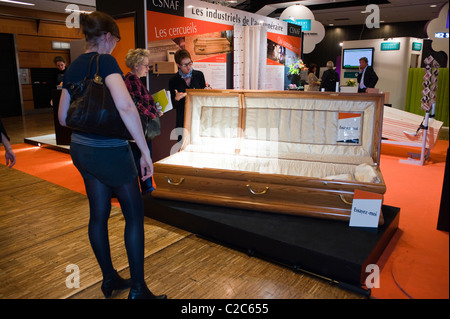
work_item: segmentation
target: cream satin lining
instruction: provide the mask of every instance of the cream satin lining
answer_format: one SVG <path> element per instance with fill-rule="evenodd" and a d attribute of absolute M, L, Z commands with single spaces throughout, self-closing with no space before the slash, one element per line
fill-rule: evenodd
<path fill-rule="evenodd" d="M 324 178 L 334 178 L 343 179 L 347 173 L 346 179 L 362 181 L 364 175 L 373 179 L 373 160 L 371 152 L 373 145 L 375 101 L 355 101 L 328 99 L 262 98 L 245 96 L 241 101 L 237 95 L 226 96 L 192 95 L 191 100 L 191 126 L 189 144 L 180 152 L 159 162 L 167 164 L 287 175 Z M 339 113 L 355 113 L 361 116 L 359 143 L 338 143 Z M 354 179 L 358 164 L 368 163 L 372 173 L 357 174 L 359 179 Z"/>
<path fill-rule="evenodd" d="M 320 178 L 339 180 L 366 182 L 380 182 L 375 168 L 366 164 L 358 165 L 314 162 L 269 158 L 252 157 L 237 155 L 207 153 L 187 152 L 182 151 L 159 161 L 157 163 L 172 165 L 178 165 L 186 167 L 218 169 L 249 172 L 265 174 L 277 174 L 291 176 L 296 176 Z"/>

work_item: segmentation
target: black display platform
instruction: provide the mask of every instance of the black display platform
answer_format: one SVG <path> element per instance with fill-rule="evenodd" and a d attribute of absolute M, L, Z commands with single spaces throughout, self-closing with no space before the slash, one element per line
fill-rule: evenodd
<path fill-rule="evenodd" d="M 263 259 L 290 267 L 295 271 L 304 271 L 328 280 L 344 288 L 366 295 L 370 295 L 370 290 L 364 289 L 363 285 L 368 274 L 365 270 L 368 264 L 376 264 L 383 251 L 398 228 L 400 209 L 395 207 L 383 205 L 382 207 L 385 223 L 375 231 L 369 231 L 357 228 L 349 227 L 347 222 L 245 210 L 152 198 L 151 196 L 144 196 L 144 203 L 146 216 L 193 233 L 212 241 L 225 245 Z"/>

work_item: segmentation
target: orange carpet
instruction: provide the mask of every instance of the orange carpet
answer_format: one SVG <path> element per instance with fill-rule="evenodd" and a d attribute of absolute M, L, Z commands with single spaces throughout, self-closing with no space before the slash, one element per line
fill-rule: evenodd
<path fill-rule="evenodd" d="M 73 163 L 69 154 L 48 149 L 44 147 L 39 147 L 28 144 L 16 144 L 12 146 L 17 158 L 16 164 L 13 168 L 69 189 L 86 195 L 83 179 Z M 117 199 L 113 198 L 111 202 L 114 206 L 119 206 Z"/>
<path fill-rule="evenodd" d="M 382 144 L 381 167 L 387 188 L 384 204 L 401 208 L 399 229 L 378 262 L 381 272 L 379 283 L 381 287 L 372 289 L 372 297 L 383 299 L 449 299 L 449 233 L 436 230 L 442 187 L 447 150 L 449 145 L 448 141 L 439 140 L 432 151 L 429 159 L 423 166 L 399 163 L 399 159 L 406 159 L 409 151 L 418 152 L 419 148 L 411 148 L 386 144 Z M 25 144 L 14 144 L 13 148 L 17 156 L 17 162 L 14 168 L 75 191 L 85 194 L 84 184 L 80 175 L 73 165 L 68 154 Z M 118 205 L 114 200 L 113 204 Z"/>
<path fill-rule="evenodd" d="M 380 165 L 387 188 L 383 203 L 401 208 L 399 229 L 379 261 L 382 268 L 380 279 L 380 288 L 372 289 L 372 296 L 381 299 L 403 298 L 426 299 L 449 299 L 449 232 L 436 230 L 439 211 L 447 150 L 449 145 L 448 141 L 439 140 L 431 152 L 430 157 L 423 166 L 399 163 L 399 159 L 406 159 L 408 152 L 420 152 L 419 148 L 405 147 L 386 144 L 382 144 Z"/>

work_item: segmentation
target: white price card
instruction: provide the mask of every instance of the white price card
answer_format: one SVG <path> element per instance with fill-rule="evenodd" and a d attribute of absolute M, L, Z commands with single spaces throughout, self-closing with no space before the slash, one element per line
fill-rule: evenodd
<path fill-rule="evenodd" d="M 362 227 L 377 228 L 379 223 L 380 216 L 383 196 L 380 194 L 358 190 L 355 190 L 350 219 L 349 226 L 352 227 Z"/>

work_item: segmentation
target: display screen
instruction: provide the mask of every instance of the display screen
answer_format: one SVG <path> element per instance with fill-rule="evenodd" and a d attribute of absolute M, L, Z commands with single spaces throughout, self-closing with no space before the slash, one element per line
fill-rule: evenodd
<path fill-rule="evenodd" d="M 359 69 L 359 64 L 360 66 L 359 59 L 365 56 L 368 60 L 368 64 L 369 66 L 373 66 L 373 62 L 374 48 L 353 48 L 351 49 L 343 49 L 343 58 L 342 67 L 345 69 Z"/>

